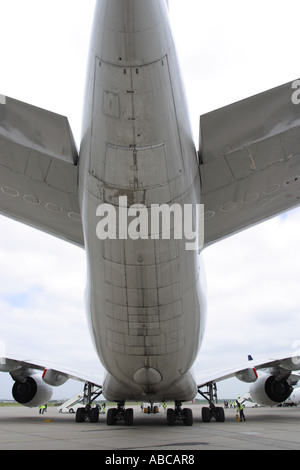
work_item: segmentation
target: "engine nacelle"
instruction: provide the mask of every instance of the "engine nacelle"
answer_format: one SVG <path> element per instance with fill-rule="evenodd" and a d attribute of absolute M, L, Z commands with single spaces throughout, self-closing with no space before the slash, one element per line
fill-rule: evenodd
<path fill-rule="evenodd" d="M 52 389 L 43 381 L 42 377 L 38 376 L 29 376 L 23 381 L 16 381 L 14 385 L 12 390 L 12 394 L 16 402 L 28 407 L 38 407 L 44 404 L 48 403 L 52 396 Z"/>
<path fill-rule="evenodd" d="M 290 396 L 292 389 L 286 380 L 277 381 L 274 375 L 263 375 L 258 378 L 256 382 L 251 385 L 250 390 L 250 394 L 252 399 L 257 403 L 261 405 L 270 406 L 274 406 L 279 404 L 286 400 Z"/>
<path fill-rule="evenodd" d="M 67 377 L 63 374 L 55 370 L 51 369 L 45 369 L 42 377 L 44 382 L 49 385 L 55 387 L 56 387 L 60 386 L 64 384 L 68 381 L 68 377 Z"/>

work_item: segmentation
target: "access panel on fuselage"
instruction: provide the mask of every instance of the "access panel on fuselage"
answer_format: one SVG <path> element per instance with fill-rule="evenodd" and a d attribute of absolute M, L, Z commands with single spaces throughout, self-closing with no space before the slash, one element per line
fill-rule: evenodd
<path fill-rule="evenodd" d="M 183 163 L 178 131 L 177 119 L 171 84 L 167 56 L 158 61 L 141 67 L 125 67 L 109 64 L 97 58 L 95 65 L 95 81 L 93 119 L 90 171 L 92 175 L 104 183 L 105 193 L 111 198 L 113 188 L 122 188 L 134 191 L 144 191 L 162 186 L 167 186 L 173 180 L 181 175 L 183 171 Z M 150 204 L 149 193 L 147 199 Z"/>

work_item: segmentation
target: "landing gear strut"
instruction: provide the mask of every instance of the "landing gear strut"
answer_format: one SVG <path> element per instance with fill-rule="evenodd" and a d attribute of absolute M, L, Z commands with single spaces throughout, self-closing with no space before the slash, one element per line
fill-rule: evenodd
<path fill-rule="evenodd" d="M 97 423 L 99 419 L 99 407 L 92 407 L 93 401 L 97 399 L 102 393 L 102 388 L 97 387 L 93 384 L 86 382 L 84 388 L 84 393 L 83 402 L 85 405 L 85 407 L 78 408 L 76 412 L 76 422 L 79 423 L 86 421 L 84 420 L 88 420 L 92 423 Z"/>
<path fill-rule="evenodd" d="M 225 422 L 225 415 L 223 407 L 216 407 L 214 402 L 218 403 L 217 392 L 217 387 L 215 382 L 210 382 L 206 384 L 206 391 L 201 391 L 202 386 L 198 388 L 198 393 L 203 397 L 209 402 L 209 407 L 202 407 L 202 418 L 203 422 L 210 422 L 213 417 L 217 422 Z"/>
<path fill-rule="evenodd" d="M 176 422 L 187 425 L 188 426 L 192 426 L 193 424 L 193 417 L 192 410 L 188 408 L 183 408 L 182 410 L 182 402 L 180 401 L 175 401 L 175 409 L 169 408 L 167 410 L 167 424 L 170 426 L 174 426 Z"/>
<path fill-rule="evenodd" d="M 107 425 L 114 425 L 120 423 L 120 422 L 124 422 L 126 426 L 131 426 L 133 423 L 133 410 L 134 409 L 130 408 L 125 409 L 125 401 L 121 401 L 117 403 L 117 408 L 112 408 L 108 410 L 107 415 Z"/>

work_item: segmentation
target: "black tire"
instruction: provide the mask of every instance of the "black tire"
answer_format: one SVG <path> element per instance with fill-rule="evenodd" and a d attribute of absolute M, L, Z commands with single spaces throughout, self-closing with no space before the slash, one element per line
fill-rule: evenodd
<path fill-rule="evenodd" d="M 99 419 L 99 410 L 96 406 L 95 408 L 91 408 L 89 411 L 89 419 L 91 423 L 98 423 Z"/>
<path fill-rule="evenodd" d="M 183 415 L 184 413 L 185 419 L 184 424 L 187 426 L 193 426 L 193 415 L 192 410 L 188 408 L 184 408 L 183 411 Z"/>
<path fill-rule="evenodd" d="M 203 407 L 202 410 L 202 421 L 205 422 L 210 422 L 211 420 L 211 412 L 209 408 L 207 407 Z"/>
<path fill-rule="evenodd" d="M 225 413 L 223 408 L 221 407 L 216 407 L 215 409 L 216 417 L 216 421 L 219 422 L 224 422 L 225 420 Z"/>
<path fill-rule="evenodd" d="M 127 426 L 131 426 L 133 423 L 133 409 L 131 408 L 127 408 L 129 409 L 126 409 L 124 414 L 125 424 Z"/>
<path fill-rule="evenodd" d="M 115 419 L 116 411 L 118 410 L 111 408 L 110 408 L 107 413 L 107 425 L 114 425 L 116 421 Z"/>
<path fill-rule="evenodd" d="M 75 418 L 77 423 L 81 423 L 85 421 L 86 415 L 85 410 L 86 412 L 85 408 L 78 408 L 76 412 L 76 418 Z"/>
<path fill-rule="evenodd" d="M 175 410 L 170 408 L 168 409 L 167 410 L 167 424 L 170 426 L 174 426 L 175 424 Z"/>

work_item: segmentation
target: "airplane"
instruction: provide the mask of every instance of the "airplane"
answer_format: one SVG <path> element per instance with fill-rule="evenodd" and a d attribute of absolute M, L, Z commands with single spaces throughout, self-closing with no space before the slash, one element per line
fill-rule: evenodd
<path fill-rule="evenodd" d="M 300 388 L 295 388 L 291 394 L 285 402 L 284 404 L 287 406 L 298 406 L 300 403 Z"/>
<path fill-rule="evenodd" d="M 251 384 L 249 391 L 241 400 L 243 404 L 243 398 L 250 397 L 252 403 L 256 406 L 266 406 L 273 407 L 281 404 L 294 395 L 292 392 L 300 379 L 300 375 L 294 372 L 300 369 L 299 364 L 300 356 L 296 354 L 292 356 L 284 355 L 271 358 L 254 360 L 251 355 L 248 355 L 248 361 L 238 367 L 236 366 L 226 371 L 212 372 L 207 377 L 203 376 L 202 381 L 198 386 L 198 392 L 210 402 L 210 408 L 206 407 L 202 408 L 202 418 L 204 422 L 209 422 L 213 417 L 217 418 L 216 413 L 220 413 L 213 403 L 213 397 L 217 402 L 216 387 L 216 383 L 234 377 L 243 382 Z M 200 389 L 207 386 L 206 392 Z"/>
<path fill-rule="evenodd" d="M 91 403 L 100 392 L 108 400 L 118 404 L 107 412 L 107 425 L 113 425 L 123 421 L 129 426 L 133 424 L 133 408 L 126 408 L 126 402 L 174 402 L 174 408 L 168 409 L 167 420 L 170 427 L 177 422 L 190 426 L 194 423 L 190 408 L 182 408 L 183 402 L 192 401 L 199 392 L 209 403 L 202 416 L 203 421 L 225 421 L 223 409 L 215 406 L 216 383 L 234 376 L 251 383 L 264 402 L 280 403 L 288 397 L 294 384 L 293 371 L 300 369 L 298 356 L 284 356 L 237 366 L 231 370 L 209 375 L 197 383 L 190 372 L 204 339 L 206 316 L 206 297 L 203 279 L 202 250 L 215 242 L 299 205 L 299 161 L 298 136 L 300 80 L 294 81 L 201 116 L 200 141 L 198 152 L 193 140 L 178 62 L 170 26 L 167 0 L 97 0 L 89 59 L 81 144 L 78 153 L 67 117 L 0 95 L 0 213 L 85 248 L 87 260 L 87 315 L 95 348 L 107 374 L 103 384 L 94 376 L 70 371 L 63 367 L 11 358 L 1 358 L 0 369 L 14 378 L 13 395 L 16 401 L 30 407 L 46 403 L 51 395 L 51 387 L 60 386 L 70 378 L 83 381 L 85 389 L 86 407 L 76 414 L 76 421 L 99 419 Z M 194 207 L 204 206 L 204 213 L 192 212 L 192 227 L 204 227 L 204 240 L 196 230 L 178 234 L 178 224 L 182 217 L 175 217 L 179 208 Z M 152 209 L 162 215 L 152 231 Z M 256 371 L 268 368 L 270 373 L 259 379 Z M 196 241 L 193 249 L 187 249 L 193 233 Z M 170 217 L 168 225 L 164 225 L 169 208 Z"/>

